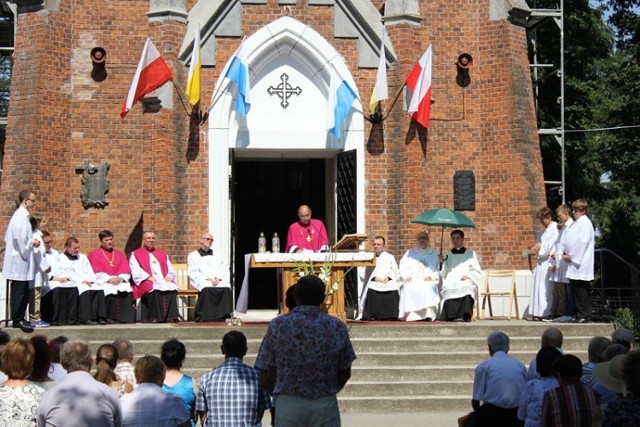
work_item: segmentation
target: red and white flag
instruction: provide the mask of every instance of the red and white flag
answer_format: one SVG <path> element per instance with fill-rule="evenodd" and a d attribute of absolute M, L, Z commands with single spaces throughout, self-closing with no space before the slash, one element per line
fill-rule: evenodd
<path fill-rule="evenodd" d="M 432 46 L 430 45 L 427 49 L 406 80 L 407 87 L 413 92 L 408 110 L 414 120 L 426 128 L 429 128 L 430 120 L 431 99 L 432 67 Z"/>
<path fill-rule="evenodd" d="M 131 109 L 142 97 L 158 88 L 172 78 L 172 71 L 163 59 L 155 46 L 149 38 L 147 38 L 138 67 L 134 76 L 126 99 L 121 110 L 120 116 L 124 118 Z"/>

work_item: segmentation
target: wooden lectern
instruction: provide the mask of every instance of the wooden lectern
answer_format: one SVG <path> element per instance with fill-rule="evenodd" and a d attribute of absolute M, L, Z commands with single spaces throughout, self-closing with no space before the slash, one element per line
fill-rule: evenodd
<path fill-rule="evenodd" d="M 368 237 L 366 234 L 345 234 L 333 247 L 334 251 L 344 252 L 349 251 L 358 251 L 360 246 L 361 242 L 366 241 Z"/>
<path fill-rule="evenodd" d="M 344 272 L 351 267 L 368 266 L 375 266 L 375 254 L 368 252 L 343 252 L 339 253 L 306 253 L 284 254 L 251 254 L 250 268 L 279 268 L 278 297 L 279 313 L 285 313 L 289 311 L 285 303 L 286 291 L 301 278 L 297 270 L 301 265 L 313 263 L 314 273 L 318 274 L 319 270 L 328 259 L 333 260 L 330 280 L 327 286 L 327 292 L 334 283 L 340 282 L 338 290 L 326 298 L 324 308 L 326 312 L 346 322 L 344 299 Z"/>

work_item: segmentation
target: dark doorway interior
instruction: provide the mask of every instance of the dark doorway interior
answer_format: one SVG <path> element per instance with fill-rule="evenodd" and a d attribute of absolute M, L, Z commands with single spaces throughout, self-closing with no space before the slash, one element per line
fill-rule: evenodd
<path fill-rule="evenodd" d="M 287 230 L 290 224 L 297 220 L 297 207 L 302 204 L 308 204 L 312 209 L 314 217 L 325 220 L 325 160 L 321 159 L 278 161 L 237 159 L 235 165 L 235 184 L 234 188 L 236 248 L 235 252 L 236 292 L 237 297 L 244 277 L 244 254 L 256 252 L 260 232 L 264 232 L 267 239 L 267 250 L 271 251 L 271 239 L 275 231 L 280 237 L 281 252 L 285 250 Z M 248 309 L 277 309 L 276 269 L 250 269 L 250 287 Z"/>

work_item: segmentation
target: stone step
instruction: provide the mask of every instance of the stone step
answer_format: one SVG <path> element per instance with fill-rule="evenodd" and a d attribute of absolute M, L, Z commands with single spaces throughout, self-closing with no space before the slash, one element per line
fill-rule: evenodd
<path fill-rule="evenodd" d="M 451 352 L 475 352 L 487 350 L 486 337 L 458 337 L 454 338 L 446 337 L 437 338 L 427 337 L 367 338 L 352 338 L 352 343 L 357 352 L 374 352 L 382 350 L 401 354 L 406 351 L 419 352 L 427 352 L 440 351 L 444 354 Z M 540 337 L 531 337 L 511 336 L 510 348 L 519 351 L 528 351 L 535 354 L 540 349 Z M 567 336 L 564 340 L 563 348 L 574 350 L 587 349 L 590 337 Z"/>
<path fill-rule="evenodd" d="M 531 322 L 519 320 L 508 321 L 504 320 L 491 320 L 466 323 L 459 323 L 437 322 L 433 323 L 417 322 L 376 322 L 372 324 L 368 322 L 351 322 L 347 324 L 351 337 L 365 336 L 369 338 L 378 338 L 427 337 L 466 337 L 473 336 L 485 339 L 491 332 L 502 331 L 513 337 L 540 337 L 543 331 L 549 327 L 556 327 L 566 336 L 581 336 L 610 335 L 612 328 L 612 324 L 602 323 L 576 324 L 566 323 Z"/>
<path fill-rule="evenodd" d="M 374 366 L 397 366 L 401 367 L 422 366 L 429 366 L 435 369 L 450 365 L 454 359 L 457 364 L 475 366 L 488 357 L 488 353 L 476 352 L 405 352 L 400 354 L 391 352 L 377 353 L 356 352 L 358 357 L 353 364 L 354 369 L 361 367 Z M 215 354 L 196 354 L 188 352 L 184 368 L 212 368 L 223 363 L 224 357 L 221 353 Z M 527 366 L 535 356 L 536 352 L 526 351 L 513 351 L 509 354 Z M 583 349 L 579 351 L 564 348 L 565 351 L 578 357 L 586 363 L 588 353 Z M 253 366 L 258 353 L 250 353 L 244 357 L 244 363 Z M 159 354 L 159 344 L 154 348 L 150 348 L 146 351 L 142 351 L 138 354 Z M 145 349 L 139 342 L 137 348 Z M 98 343 L 92 344 L 97 349 Z"/>
<path fill-rule="evenodd" d="M 488 352 L 483 353 L 479 351 L 463 352 L 446 352 L 442 351 L 424 352 L 405 352 L 401 353 L 385 352 L 370 353 L 357 351 L 358 359 L 354 362 L 354 366 L 364 366 L 368 365 L 389 366 L 393 365 L 400 366 L 419 366 L 423 365 L 435 367 L 451 364 L 454 359 L 458 364 L 470 365 L 476 365 L 489 357 Z M 534 357 L 538 351 L 510 351 L 509 355 L 517 359 L 527 366 Z M 587 356 L 586 346 L 580 349 L 564 348 L 565 351 L 574 355 L 586 362 Z"/>
<path fill-rule="evenodd" d="M 521 337 L 538 338 L 546 328 L 553 326 L 561 330 L 566 337 L 592 337 L 598 335 L 609 336 L 613 328 L 611 324 L 602 323 L 580 324 L 564 324 L 517 321 L 482 321 L 467 323 L 418 323 L 388 322 L 381 325 L 379 321 L 374 325 L 367 322 L 350 322 L 346 325 L 353 340 L 365 337 L 369 339 L 380 338 L 398 339 L 405 338 L 467 338 L 472 337 L 483 340 L 493 331 L 502 331 L 515 338 Z M 144 324 L 92 326 L 67 326 L 38 329 L 35 333 L 43 334 L 49 337 L 63 335 L 71 339 L 85 339 L 89 338 L 93 341 L 108 342 L 119 337 L 164 341 L 170 338 L 221 341 L 223 335 L 230 330 L 238 330 L 244 333 L 249 340 L 263 338 L 267 328 L 266 322 L 254 323 L 246 322 L 239 326 L 230 327 L 222 323 L 212 323 L 203 325 L 192 322 L 185 322 L 177 324 Z"/>
<path fill-rule="evenodd" d="M 352 379 L 360 381 L 383 382 L 387 383 L 413 381 L 417 380 L 424 381 L 468 381 L 473 379 L 475 365 L 457 365 L 452 365 L 442 366 L 436 369 L 430 366 L 413 366 L 409 367 L 401 366 L 362 366 L 352 370 Z"/>
<path fill-rule="evenodd" d="M 340 394 L 341 397 L 365 397 L 406 396 L 470 396 L 473 388 L 473 381 L 399 381 L 391 383 L 387 382 L 367 381 L 356 380 L 352 378 L 347 384 Z"/>
<path fill-rule="evenodd" d="M 344 397 L 339 394 L 338 397 L 340 411 L 345 413 L 354 412 L 423 412 L 455 412 L 461 415 L 471 411 L 471 401 L 470 396 L 466 397 L 450 396 L 401 396 L 357 397 Z M 427 426 L 431 424 L 425 419 L 423 425 Z"/>

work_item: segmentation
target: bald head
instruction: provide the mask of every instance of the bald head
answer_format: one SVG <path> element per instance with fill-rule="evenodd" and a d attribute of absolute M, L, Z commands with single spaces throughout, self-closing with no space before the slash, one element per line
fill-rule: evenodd
<path fill-rule="evenodd" d="M 550 347 L 561 348 L 563 344 L 563 336 L 562 332 L 558 329 L 553 327 L 550 327 L 545 330 L 542 335 L 541 340 L 541 348 Z"/>
<path fill-rule="evenodd" d="M 301 205 L 298 209 L 298 213 L 299 221 L 303 224 L 305 225 L 310 223 L 312 213 L 310 207 L 306 205 Z"/>

